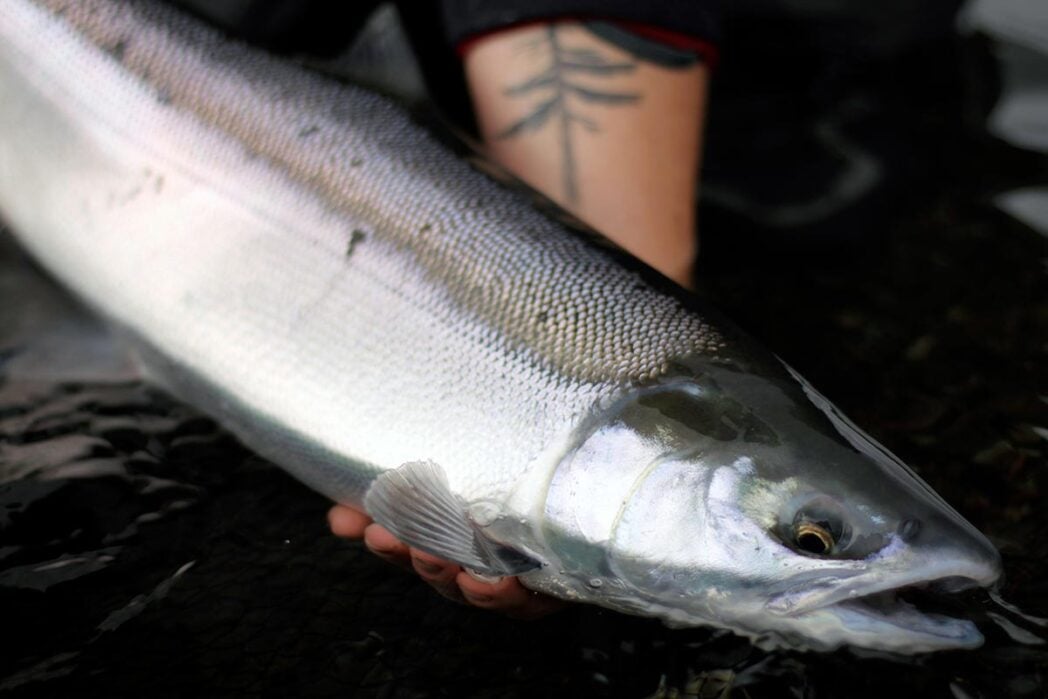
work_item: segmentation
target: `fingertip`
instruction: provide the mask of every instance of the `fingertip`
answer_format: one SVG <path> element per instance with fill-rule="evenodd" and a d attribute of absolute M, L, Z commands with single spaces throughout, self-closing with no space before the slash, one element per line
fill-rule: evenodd
<path fill-rule="evenodd" d="M 333 534 L 340 537 L 354 539 L 359 539 L 363 537 L 367 526 L 371 523 L 371 519 L 363 512 L 343 505 L 334 505 L 327 513 L 328 524 Z"/>
<path fill-rule="evenodd" d="M 391 556 L 408 558 L 410 554 L 408 547 L 397 539 L 390 531 L 380 525 L 371 523 L 364 530 L 363 537 L 365 546 L 376 555 L 387 557 Z"/>
<path fill-rule="evenodd" d="M 531 620 L 541 618 L 566 606 L 563 601 L 526 589 L 515 576 L 503 578 L 495 583 L 479 580 L 464 570 L 455 578 L 465 600 L 474 606 L 503 613 L 516 619 Z"/>
<path fill-rule="evenodd" d="M 460 570 L 458 565 L 416 549 L 411 549 L 411 558 L 413 568 L 422 578 L 431 583 L 449 583 L 453 582 Z"/>
<path fill-rule="evenodd" d="M 477 581 L 494 585 L 504 579 L 504 576 L 485 574 L 470 568 L 464 568 L 463 570 L 472 578 Z"/>
<path fill-rule="evenodd" d="M 476 606 L 492 609 L 504 609 L 522 603 L 527 593 L 517 580 L 511 577 L 501 579 L 496 582 L 489 582 L 478 579 L 466 571 L 462 571 L 456 577 L 456 581 L 465 598 Z"/>

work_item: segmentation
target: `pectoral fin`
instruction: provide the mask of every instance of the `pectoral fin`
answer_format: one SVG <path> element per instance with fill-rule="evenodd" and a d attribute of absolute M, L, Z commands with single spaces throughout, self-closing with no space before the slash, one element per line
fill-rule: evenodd
<path fill-rule="evenodd" d="M 490 538 L 469 516 L 467 503 L 451 492 L 443 468 L 430 461 L 408 462 L 394 470 L 383 472 L 371 486 L 363 503 L 371 517 L 408 545 L 485 574 L 501 576 L 514 575 L 539 567 L 540 563 L 532 558 Z"/>

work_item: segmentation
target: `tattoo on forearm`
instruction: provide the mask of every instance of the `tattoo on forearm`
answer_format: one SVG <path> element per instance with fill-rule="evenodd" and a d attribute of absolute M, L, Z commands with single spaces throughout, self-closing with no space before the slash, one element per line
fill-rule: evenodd
<path fill-rule="evenodd" d="M 562 163 L 562 191 L 564 199 L 568 204 L 577 204 L 579 197 L 575 156 L 572 138 L 575 126 L 591 132 L 599 132 L 598 123 L 590 116 L 579 111 L 584 104 L 608 106 L 636 103 L 642 97 L 636 92 L 613 91 L 579 81 L 582 77 L 600 81 L 631 72 L 636 68 L 636 62 L 613 60 L 590 48 L 573 48 L 562 45 L 556 25 L 549 25 L 541 38 L 530 40 L 523 47 L 530 51 L 546 51 L 549 56 L 549 65 L 543 70 L 524 81 L 506 88 L 503 94 L 515 98 L 541 97 L 525 116 L 498 134 L 498 138 L 511 138 L 529 131 L 537 131 L 554 121 L 557 129 Z"/>

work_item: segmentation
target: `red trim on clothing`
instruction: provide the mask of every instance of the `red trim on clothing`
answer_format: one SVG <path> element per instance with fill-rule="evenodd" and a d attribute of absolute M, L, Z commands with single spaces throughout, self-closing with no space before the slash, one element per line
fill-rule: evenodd
<path fill-rule="evenodd" d="M 464 59 L 480 41 L 506 31 L 535 25 L 600 19 L 614 23 L 630 32 L 674 48 L 696 53 L 700 59 L 712 69 L 716 66 L 718 58 L 718 47 L 711 42 L 672 30 L 640 22 L 589 16 L 584 17 L 574 16 L 558 16 L 553 18 L 545 18 L 531 19 L 502 26 L 496 29 L 468 36 L 457 44 L 455 48 L 457 54 Z"/>
<path fill-rule="evenodd" d="M 619 20 L 612 20 L 624 29 L 640 36 L 677 49 L 694 52 L 712 68 L 716 62 L 718 54 L 716 45 L 708 41 L 682 33 L 657 26 L 638 22 Z"/>

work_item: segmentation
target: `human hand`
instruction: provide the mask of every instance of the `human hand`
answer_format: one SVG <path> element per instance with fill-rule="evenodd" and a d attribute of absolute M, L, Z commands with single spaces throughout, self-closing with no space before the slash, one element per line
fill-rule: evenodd
<path fill-rule="evenodd" d="M 337 536 L 350 539 L 363 539 L 365 546 L 378 557 L 404 568 L 412 569 L 425 581 L 445 597 L 481 608 L 497 611 L 513 618 L 526 619 L 537 619 L 562 608 L 565 602 L 527 589 L 513 576 L 490 581 L 482 580 L 453 563 L 405 545 L 379 524 L 375 524 L 364 512 L 344 505 L 334 505 L 328 513 L 328 519 L 331 530 Z"/>

